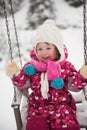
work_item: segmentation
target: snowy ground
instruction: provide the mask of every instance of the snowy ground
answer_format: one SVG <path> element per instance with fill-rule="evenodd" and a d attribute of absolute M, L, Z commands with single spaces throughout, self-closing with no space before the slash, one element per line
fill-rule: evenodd
<path fill-rule="evenodd" d="M 7 129 L 12 130 L 16 130 L 16 126 L 15 123 L 13 109 L 12 111 L 11 105 L 13 94 L 13 90 L 11 82 L 7 76 L 6 77 L 5 70 L 1 69 L 0 70 L 0 80 L 1 88 L 0 101 L 1 105 L 0 106 L 0 130 L 6 130 Z"/>

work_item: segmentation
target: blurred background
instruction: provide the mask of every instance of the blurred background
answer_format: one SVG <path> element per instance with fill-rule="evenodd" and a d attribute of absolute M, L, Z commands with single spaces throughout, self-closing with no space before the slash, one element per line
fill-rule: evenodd
<path fill-rule="evenodd" d="M 33 43 L 32 39 L 33 35 L 32 34 L 37 27 L 44 22 L 44 20 L 48 19 L 53 19 L 58 27 L 62 30 L 63 35 L 64 39 L 64 44 L 69 44 L 67 47 L 69 48 L 69 51 L 71 51 L 70 49 L 70 45 L 72 43 L 73 37 L 75 41 L 76 39 L 75 43 L 73 43 L 73 47 L 80 45 L 78 40 L 80 37 L 80 41 L 83 42 L 83 11 L 82 0 L 40 0 L 33 1 L 31 0 L 20 0 L 14 1 L 16 0 L 6 0 L 5 3 L 6 7 L 5 12 L 7 12 L 4 14 L 3 4 L 3 0 L 0 0 L 0 62 L 7 62 L 9 59 L 9 50 L 7 33 L 5 19 L 6 13 L 7 13 L 8 22 L 8 26 L 10 31 L 11 42 L 12 46 L 13 56 L 15 59 L 18 58 L 18 54 L 17 45 L 16 43 L 14 29 L 12 17 L 12 12 L 14 12 L 15 21 L 18 35 L 18 38 L 20 46 L 22 58 L 23 62 L 24 61 L 28 60 L 29 56 L 29 51 L 31 50 Z M 11 1 L 12 1 L 12 3 L 13 9 L 11 9 Z M 66 31 L 68 32 L 68 36 L 65 35 Z M 73 58 L 75 56 L 70 56 Z"/>

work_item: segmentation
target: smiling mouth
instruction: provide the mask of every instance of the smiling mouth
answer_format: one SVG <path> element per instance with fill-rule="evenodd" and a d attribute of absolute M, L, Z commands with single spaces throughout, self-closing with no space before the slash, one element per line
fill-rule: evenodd
<path fill-rule="evenodd" d="M 49 60 L 51 58 L 49 57 L 41 57 L 45 60 Z"/>

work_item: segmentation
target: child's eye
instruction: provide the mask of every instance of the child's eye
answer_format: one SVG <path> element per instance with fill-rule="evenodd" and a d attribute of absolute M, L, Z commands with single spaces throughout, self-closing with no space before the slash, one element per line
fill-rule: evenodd
<path fill-rule="evenodd" d="M 47 50 L 51 49 L 52 48 L 48 47 Z"/>
<path fill-rule="evenodd" d="M 42 48 L 39 48 L 36 50 L 41 51 L 42 51 Z"/>

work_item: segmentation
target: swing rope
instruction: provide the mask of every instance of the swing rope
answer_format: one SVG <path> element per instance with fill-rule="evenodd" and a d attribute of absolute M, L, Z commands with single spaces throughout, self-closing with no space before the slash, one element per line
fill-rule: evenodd
<path fill-rule="evenodd" d="M 7 31 L 8 41 L 9 48 L 10 60 L 12 62 L 14 59 L 12 53 L 13 55 L 12 44 L 10 32 L 8 19 L 6 5 L 5 0 L 3 0 L 3 2 L 4 14 Z M 14 28 L 15 33 L 15 37 L 17 45 L 18 53 L 20 64 L 20 66 L 22 66 L 22 62 L 21 57 L 19 44 L 17 32 L 15 21 L 13 8 L 12 4 L 12 0 L 10 0 L 10 4 L 12 17 Z M 16 91 L 14 87 L 14 101 L 16 102 L 17 101 L 16 96 Z"/>
<path fill-rule="evenodd" d="M 8 20 L 7 14 L 6 5 L 5 1 L 3 0 L 3 2 L 4 14 L 6 26 L 7 32 L 7 34 L 8 38 L 7 36 L 8 40 L 9 50 L 10 58 L 11 63 L 14 59 L 13 60 L 12 49 L 11 38 L 10 33 Z"/>
<path fill-rule="evenodd" d="M 16 43 L 17 43 L 18 52 L 20 63 L 20 64 L 22 67 L 22 63 L 20 50 L 19 44 L 17 31 L 16 26 L 14 15 L 13 7 L 12 4 L 12 0 L 10 0 L 11 10 L 13 22 L 15 34 Z"/>
<path fill-rule="evenodd" d="M 5 0 L 3 0 L 3 4 L 4 12 L 5 20 L 7 31 L 8 41 L 9 49 L 10 59 L 11 63 L 14 59 L 12 53 L 13 53 L 12 48 L 11 36 L 10 33 L 8 20 L 7 13 Z M 12 0 L 10 0 L 10 5 L 11 9 L 12 19 L 14 27 L 15 37 L 18 51 L 18 55 L 20 63 L 20 66 L 22 66 L 22 63 L 20 49 L 19 44 L 17 31 L 16 26 L 14 15 L 14 12 L 12 4 Z"/>
<path fill-rule="evenodd" d="M 14 104 L 10 105 L 14 108 L 14 112 L 17 128 L 17 130 L 22 130 L 22 121 L 20 111 L 20 104 L 17 103 L 17 94 L 15 86 L 14 88 L 14 99 L 13 97 Z M 7 30 L 8 42 L 9 48 L 10 60 L 12 63 L 13 59 L 14 61 L 12 53 L 13 52 L 12 48 L 12 44 L 11 39 L 9 26 L 7 14 L 6 5 L 5 0 L 3 0 L 4 15 L 5 19 L 6 26 Z M 15 37 L 17 44 L 18 54 L 20 62 L 21 67 L 22 66 L 22 62 L 21 58 L 20 49 L 19 45 L 17 32 L 16 27 L 15 21 L 13 8 L 12 5 L 12 0 L 10 0 L 10 4 L 12 17 L 13 23 L 14 25 Z"/>
<path fill-rule="evenodd" d="M 87 24 L 86 26 L 87 21 L 86 12 L 87 14 L 86 10 L 86 6 L 87 2 L 86 0 L 83 0 L 83 35 L 84 49 L 84 61 L 86 66 L 87 64 L 87 34 L 86 36 Z"/>

